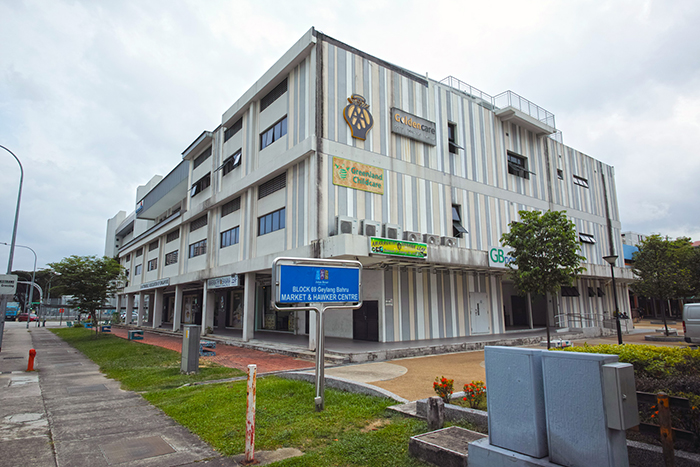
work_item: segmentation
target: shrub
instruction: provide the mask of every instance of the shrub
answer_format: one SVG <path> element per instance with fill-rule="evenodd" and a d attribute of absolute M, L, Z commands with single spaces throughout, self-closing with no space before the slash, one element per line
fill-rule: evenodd
<path fill-rule="evenodd" d="M 467 402 L 470 408 L 476 409 L 483 405 L 486 399 L 486 389 L 485 385 L 483 381 L 471 381 L 473 382 L 464 385 L 464 389 L 465 397 L 462 399 Z"/>
<path fill-rule="evenodd" d="M 446 404 L 450 402 L 450 399 L 453 392 L 454 383 L 454 379 L 448 379 L 443 376 L 441 377 L 436 377 L 433 384 L 433 388 L 436 393 Z"/>
<path fill-rule="evenodd" d="M 570 347 L 563 351 L 568 351 L 609 354 L 619 355 L 619 361 L 632 364 L 635 370 L 635 375 L 639 377 L 644 375 L 656 378 L 665 378 L 670 376 L 693 375 L 700 375 L 700 350 L 694 350 L 687 348 L 627 344 L 622 346 L 609 344 L 592 346 L 586 345 L 579 347 Z"/>

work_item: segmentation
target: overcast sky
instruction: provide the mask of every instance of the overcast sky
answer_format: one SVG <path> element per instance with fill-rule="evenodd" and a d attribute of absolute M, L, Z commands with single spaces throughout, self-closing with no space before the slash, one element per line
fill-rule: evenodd
<path fill-rule="evenodd" d="M 38 268 L 69 255 L 103 255 L 107 219 L 121 210 L 134 210 L 136 187 L 157 174 L 166 175 L 181 159 L 181 152 L 204 130 L 213 130 L 221 121 L 221 114 L 312 26 L 328 35 L 395 64 L 439 80 L 450 74 L 492 95 L 511 90 L 554 113 L 566 144 L 614 166 L 623 230 L 700 239 L 700 31 L 700 4 L 697 0 L 539 1 L 389 1 L 381 0 L 331 1 L 124 1 L 0 0 L 0 141 L 21 159 L 25 172 L 17 243 L 30 246 L 38 253 Z M 11 155 L 0 149 L 0 242 L 10 242 L 20 171 Z M 16 249 L 14 269 L 32 269 L 31 251 Z M 0 274 L 6 271 L 9 247 L 0 244 Z"/>

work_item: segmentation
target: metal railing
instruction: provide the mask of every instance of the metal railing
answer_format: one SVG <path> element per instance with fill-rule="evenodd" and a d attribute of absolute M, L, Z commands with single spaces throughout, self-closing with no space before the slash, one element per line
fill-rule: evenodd
<path fill-rule="evenodd" d="M 556 129 L 554 114 L 513 92 L 509 90 L 495 96 L 492 96 L 452 76 L 448 76 L 439 82 L 464 93 L 471 97 L 481 100 L 489 110 L 500 108 L 512 107 Z M 561 132 L 556 132 L 554 138 L 556 141 L 562 142 Z"/>
<path fill-rule="evenodd" d="M 604 322 L 608 319 L 610 315 L 603 313 L 561 313 L 556 315 L 554 320 L 556 328 L 571 327 L 578 328 L 598 326 L 602 325 L 606 327 Z"/>
<path fill-rule="evenodd" d="M 517 94 L 511 91 L 506 91 L 494 97 L 494 105 L 499 108 L 511 107 L 515 108 L 544 123 L 556 129 L 555 120 L 555 116 L 550 112 L 537 105 Z"/>
<path fill-rule="evenodd" d="M 487 102 L 492 106 L 494 105 L 494 97 L 452 76 L 449 76 L 439 82 L 447 85 L 468 95 L 471 97 L 477 98 Z"/>

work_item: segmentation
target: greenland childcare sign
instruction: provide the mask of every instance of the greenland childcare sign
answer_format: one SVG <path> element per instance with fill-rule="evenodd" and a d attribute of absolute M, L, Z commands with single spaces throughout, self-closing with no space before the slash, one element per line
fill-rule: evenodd
<path fill-rule="evenodd" d="M 305 265 L 287 265 L 283 264 L 279 266 L 278 278 L 279 282 L 277 304 L 305 303 L 351 303 L 360 301 L 360 270 L 355 268 Z"/>
<path fill-rule="evenodd" d="M 350 188 L 369 192 L 377 194 L 384 194 L 384 169 L 344 159 L 337 157 L 333 157 L 333 184 Z"/>

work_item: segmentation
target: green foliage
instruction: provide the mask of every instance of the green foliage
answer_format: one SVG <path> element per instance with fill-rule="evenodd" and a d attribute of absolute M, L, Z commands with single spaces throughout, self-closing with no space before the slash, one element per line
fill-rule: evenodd
<path fill-rule="evenodd" d="M 96 313 L 117 290 L 117 281 L 124 278 L 123 268 L 116 260 L 107 257 L 85 256 L 81 257 L 73 255 L 55 263 L 48 263 L 54 273 L 61 274 L 53 280 L 58 283 L 56 288 L 61 295 L 72 295 L 71 305 L 79 307 L 81 313 L 88 313 L 92 321 L 96 324 Z"/>
<path fill-rule="evenodd" d="M 163 348 L 129 341 L 110 334 L 100 334 L 97 338 L 87 329 L 78 328 L 76 324 L 73 328 L 59 328 L 50 330 L 79 350 L 100 366 L 100 370 L 109 377 L 121 381 L 124 389 L 138 391 L 150 391 L 178 387 L 190 382 L 228 378 L 243 375 L 242 371 L 217 365 L 201 368 L 199 373 L 194 375 L 180 375 L 181 355 L 177 352 Z"/>
<path fill-rule="evenodd" d="M 634 366 L 636 377 L 648 376 L 656 379 L 684 375 L 700 375 L 700 350 L 687 348 L 644 345 L 617 345 L 604 344 L 593 346 L 586 345 L 566 348 L 565 351 L 608 354 L 618 355 L 620 362 L 629 363 Z"/>
<path fill-rule="evenodd" d="M 514 259 L 513 263 L 509 263 L 510 274 L 518 291 L 522 294 L 544 295 L 558 292 L 561 286 L 571 286 L 575 276 L 586 269 L 580 265 L 586 258 L 579 254 L 580 244 L 574 223 L 567 218 L 564 211 L 548 211 L 544 213 L 537 211 L 519 211 L 521 222 L 510 222 L 510 232 L 502 234 L 501 243 L 514 249 L 510 254 Z"/>
<path fill-rule="evenodd" d="M 647 297 L 658 298 L 663 300 L 693 296 L 699 292 L 700 276 L 700 270 L 697 263 L 700 259 L 700 250 L 694 249 L 691 245 L 690 239 L 686 237 L 681 237 L 674 240 L 670 240 L 659 235 L 651 235 L 641 242 L 639 249 L 633 256 L 633 270 L 637 279 L 631 286 L 634 292 L 641 296 Z"/>
<path fill-rule="evenodd" d="M 475 409 L 479 409 L 486 406 L 486 389 L 484 381 L 473 381 L 464 385 L 464 389 L 465 396 L 463 399 L 468 405 L 471 408 Z"/>
<path fill-rule="evenodd" d="M 443 376 L 441 377 L 436 377 L 433 383 L 433 388 L 436 393 L 446 404 L 450 403 L 451 396 L 454 390 L 454 379 L 448 379 Z"/>

